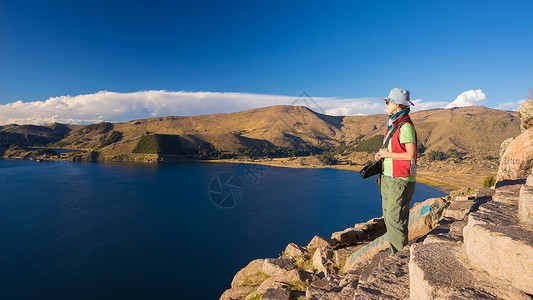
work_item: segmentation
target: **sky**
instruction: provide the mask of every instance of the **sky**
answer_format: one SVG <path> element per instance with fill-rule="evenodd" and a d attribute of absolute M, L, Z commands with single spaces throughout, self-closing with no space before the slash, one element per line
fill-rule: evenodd
<path fill-rule="evenodd" d="M 378 98 L 387 96 L 391 88 L 398 87 L 410 90 L 415 110 L 475 105 L 515 111 L 533 87 L 533 45 L 531 16 L 533 1 L 251 1 L 114 1 L 0 0 L 0 124 L 44 124 L 54 122 L 84 124 L 105 121 L 119 122 L 158 116 L 224 113 L 281 104 L 304 105 L 306 98 L 312 99 L 318 112 L 334 115 L 361 115 L 384 113 L 384 105 Z"/>

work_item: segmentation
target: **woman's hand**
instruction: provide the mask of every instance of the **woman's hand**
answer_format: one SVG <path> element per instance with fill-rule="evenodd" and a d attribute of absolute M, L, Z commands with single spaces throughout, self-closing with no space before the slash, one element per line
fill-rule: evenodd
<path fill-rule="evenodd" d="M 382 158 L 386 158 L 389 157 L 398 160 L 415 160 L 416 158 L 416 151 L 417 151 L 415 143 L 407 143 L 405 144 L 406 152 L 395 153 L 391 152 L 384 148 L 379 150 L 375 155 L 375 160 L 378 160 Z"/>
<path fill-rule="evenodd" d="M 390 153 L 387 149 L 383 148 L 379 150 L 375 155 L 375 159 L 376 161 L 383 158 L 391 156 L 390 155 Z"/>

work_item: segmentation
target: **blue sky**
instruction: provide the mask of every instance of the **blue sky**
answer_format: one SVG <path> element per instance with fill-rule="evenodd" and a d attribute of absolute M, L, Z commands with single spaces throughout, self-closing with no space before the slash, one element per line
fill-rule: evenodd
<path fill-rule="evenodd" d="M 27 1 L 0 0 L 0 124 L 11 122 L 41 123 L 56 120 L 77 123 L 101 120 L 116 121 L 159 115 L 189 115 L 203 113 L 227 112 L 275 104 L 289 104 L 304 91 L 324 106 L 327 113 L 355 115 L 382 112 L 380 106 L 357 107 L 385 96 L 393 86 L 409 89 L 418 109 L 444 107 L 463 94 L 466 101 L 458 100 L 459 105 L 478 104 L 496 108 L 515 109 L 533 87 L 532 1 L 338 1 L 329 3 L 318 1 Z"/>

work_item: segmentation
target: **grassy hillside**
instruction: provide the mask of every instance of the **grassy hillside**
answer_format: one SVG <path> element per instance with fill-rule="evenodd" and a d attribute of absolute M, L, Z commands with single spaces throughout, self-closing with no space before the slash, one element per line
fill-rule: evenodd
<path fill-rule="evenodd" d="M 96 150 L 104 154 L 126 154 L 138 151 L 139 144 L 166 135 L 173 136 L 186 153 L 199 152 L 225 154 L 252 152 L 276 153 L 280 155 L 311 153 L 319 153 L 325 150 L 338 149 L 337 153 L 359 150 L 363 151 L 377 143 L 378 135 L 384 135 L 386 128 L 387 115 L 353 116 L 341 117 L 323 115 L 300 106 L 274 106 L 266 108 L 253 109 L 235 113 L 206 115 L 186 117 L 162 117 L 136 120 L 124 123 L 103 123 L 87 125 L 74 125 L 52 124 L 44 126 L 18 125 L 0 126 L 0 146 L 6 147 L 12 144 L 25 145 L 35 144 L 86 150 Z M 516 112 L 497 110 L 479 106 L 461 108 L 428 110 L 412 113 L 423 155 L 432 151 L 445 152 L 452 150 L 470 155 L 487 156 L 497 156 L 501 142 L 520 133 L 519 127 L 520 121 Z M 160 153 L 177 151 L 160 148 Z"/>

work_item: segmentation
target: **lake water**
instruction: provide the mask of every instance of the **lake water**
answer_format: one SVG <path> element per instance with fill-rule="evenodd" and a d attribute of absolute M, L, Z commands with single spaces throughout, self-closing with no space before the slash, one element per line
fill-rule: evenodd
<path fill-rule="evenodd" d="M 380 196 L 374 179 L 361 180 L 357 172 L 331 169 L 294 169 L 234 164 L 193 162 L 159 165 L 47 162 L 0 159 L 0 271 L 0 298 L 40 298 L 87 299 L 102 298 L 217 299 L 230 284 L 234 274 L 253 259 L 278 256 L 288 243 L 293 242 L 305 246 L 314 235 L 329 237 L 332 233 L 382 215 Z M 432 197 L 442 196 L 446 193 L 426 185 L 417 184 L 413 203 Z"/>

